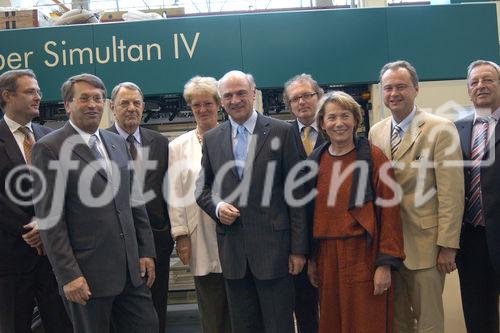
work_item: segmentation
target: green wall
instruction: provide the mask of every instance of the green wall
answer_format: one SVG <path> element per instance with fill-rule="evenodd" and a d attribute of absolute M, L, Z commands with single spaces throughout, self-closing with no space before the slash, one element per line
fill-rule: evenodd
<path fill-rule="evenodd" d="M 157 21 L 115 23 L 4 31 L 0 32 L 0 72 L 15 67 L 30 67 L 37 73 L 46 101 L 59 100 L 59 87 L 68 76 L 83 72 L 95 73 L 104 80 L 109 89 L 120 81 L 133 81 L 142 87 L 146 95 L 153 95 L 181 92 L 186 81 L 194 75 L 209 75 L 217 78 L 230 69 L 240 69 L 254 74 L 258 87 L 280 87 L 289 77 L 302 72 L 310 73 L 322 84 L 372 83 L 377 81 L 379 68 L 386 62 L 399 59 L 407 59 L 415 65 L 422 80 L 443 80 L 464 78 L 466 65 L 479 57 L 499 62 L 499 53 L 496 8 L 494 3 L 479 4 L 326 10 L 176 18 Z"/>

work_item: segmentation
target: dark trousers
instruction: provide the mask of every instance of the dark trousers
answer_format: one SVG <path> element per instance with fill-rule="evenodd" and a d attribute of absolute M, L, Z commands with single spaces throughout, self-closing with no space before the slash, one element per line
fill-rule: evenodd
<path fill-rule="evenodd" d="M 109 297 L 91 298 L 86 305 L 82 305 L 65 300 L 64 304 L 73 324 L 75 333 L 110 333 L 111 324 L 114 332 L 137 333 L 158 333 L 158 318 L 152 302 L 151 293 L 145 283 L 138 287 L 134 287 L 128 278 L 125 287 L 120 295 Z"/>
<path fill-rule="evenodd" d="M 269 280 L 260 280 L 254 277 L 248 267 L 244 279 L 225 279 L 228 297 L 232 328 L 232 332 L 237 333 L 294 333 L 294 328 L 293 321 L 294 293 L 293 280 L 291 275 L 287 275 L 281 278 Z"/>
<path fill-rule="evenodd" d="M 46 257 L 42 257 L 38 262 L 33 270 L 27 273 L 3 276 L 0 277 L 0 332 L 13 333 L 31 333 L 31 326 L 34 306 L 37 305 L 40 313 L 45 332 L 64 333 L 68 333 L 72 332 L 72 328 L 71 323 L 65 313 L 63 303 L 58 291 L 57 284 L 50 265 Z"/>
<path fill-rule="evenodd" d="M 203 333 L 231 333 L 231 323 L 224 279 L 221 273 L 209 273 L 208 275 L 202 276 L 194 276 L 197 298 Z"/>
<path fill-rule="evenodd" d="M 459 273 L 462 303 L 466 325 L 468 333 L 499 333 L 499 315 L 500 275 L 494 271 L 489 256 L 486 239 L 485 228 L 480 226 L 476 227 L 466 223 L 463 227 L 461 238 L 461 243 L 457 258 L 458 273 Z"/>
<path fill-rule="evenodd" d="M 154 237 L 157 256 L 155 263 L 155 272 L 156 276 L 155 281 L 151 288 L 151 291 L 154 307 L 157 313 L 159 325 L 159 333 L 165 333 L 166 329 L 169 282 L 169 276 L 170 256 L 172 252 L 174 243 L 170 235 L 170 229 L 167 230 L 153 230 L 153 235 Z"/>
<path fill-rule="evenodd" d="M 295 315 L 299 333 L 318 333 L 318 291 L 309 281 L 307 274 L 307 264 L 299 275 L 294 276 L 295 298 Z"/>

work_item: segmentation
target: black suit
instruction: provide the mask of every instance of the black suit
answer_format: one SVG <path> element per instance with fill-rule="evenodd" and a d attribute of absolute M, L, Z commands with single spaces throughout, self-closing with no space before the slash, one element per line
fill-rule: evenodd
<path fill-rule="evenodd" d="M 162 193 L 164 183 L 167 179 L 168 157 L 168 139 L 159 133 L 149 129 L 140 127 L 141 145 L 149 148 L 149 157 L 143 157 L 144 160 L 157 161 L 157 167 L 153 170 L 147 170 L 144 182 L 144 193 L 151 190 L 155 193 L 155 198 L 146 203 L 146 209 L 152 228 L 157 256 L 156 261 L 156 278 L 151 290 L 154 304 L 158 315 L 160 331 L 161 333 L 165 332 L 168 294 L 169 271 L 170 257 L 174 244 L 170 231 L 171 227 L 167 209 L 167 204 Z M 117 128 L 113 124 L 108 130 L 118 134 Z"/>
<path fill-rule="evenodd" d="M 155 256 L 152 232 L 144 205 L 134 201 L 135 196 L 131 195 L 133 171 L 129 169 L 129 155 L 125 140 L 119 136 L 108 131 L 100 131 L 101 141 L 111 161 L 118 167 L 113 169 L 111 178 L 102 168 L 98 168 L 95 156 L 79 134 L 68 122 L 64 127 L 51 133 L 35 144 L 32 156 L 33 165 L 43 171 L 48 185 L 40 200 L 35 205 L 36 217 L 46 219 L 40 222 L 42 240 L 55 273 L 61 292 L 63 286 L 81 276 L 85 278 L 92 294 L 86 306 L 67 301 L 65 302 L 76 332 L 108 332 L 110 318 L 121 332 L 158 332 L 157 320 L 149 291 L 140 275 L 139 258 Z M 89 204 L 82 195 L 81 189 L 90 191 L 94 197 L 103 196 L 93 205 Z M 68 174 L 56 172 L 49 167 L 52 161 Z M 34 184 L 37 194 L 40 190 L 42 183 L 36 177 Z M 64 155 L 71 159 L 73 166 L 64 161 Z M 52 211 L 57 205 L 61 206 L 62 212 Z M 70 149 L 61 149 L 69 143 Z M 83 176 L 89 177 L 82 181 Z"/>
<path fill-rule="evenodd" d="M 205 176 L 199 178 L 195 188 L 198 205 L 217 222 L 216 228 L 220 260 L 227 287 L 233 332 L 289 332 L 293 330 L 292 320 L 293 304 L 293 283 L 288 271 L 288 258 L 290 254 L 306 254 L 308 248 L 305 215 L 303 207 L 295 208 L 288 206 L 285 200 L 284 185 L 289 171 L 299 160 L 297 146 L 291 125 L 259 114 L 253 134 L 257 136 L 254 158 L 252 158 L 252 143 L 250 147 L 244 177 L 241 181 L 235 167 L 231 168 L 223 178 L 220 188 L 213 188 L 216 175 L 226 163 L 234 160 L 231 132 L 231 123 L 228 121 L 206 133 L 203 142 L 202 170 Z M 248 201 L 247 205 L 240 205 L 240 199 L 229 202 L 239 209 L 240 215 L 232 225 L 223 225 L 216 216 L 216 203 L 227 199 L 228 195 L 249 179 Z M 275 166 L 274 178 L 266 180 L 266 169 L 271 166 Z M 262 201 L 267 195 L 269 202 L 262 205 Z"/>
<path fill-rule="evenodd" d="M 464 314 L 468 333 L 499 333 L 499 319 L 498 312 L 500 289 L 500 221 L 498 217 L 500 210 L 500 126 L 497 122 L 494 136 L 490 137 L 495 139 L 494 151 L 488 150 L 489 144 L 487 146 L 483 161 L 494 158 L 492 166 L 482 166 L 480 173 L 480 177 L 485 227 L 480 226 L 474 227 L 465 221 L 462 228 L 460 249 L 458 253 L 457 260 Z M 464 161 L 470 161 L 471 149 L 471 140 L 473 124 L 473 115 L 456 122 L 460 138 Z M 470 169 L 465 167 L 465 182 L 466 204 L 470 185 Z"/>
<path fill-rule="evenodd" d="M 64 314 L 64 309 L 62 301 L 57 291 L 57 285 L 48 260 L 46 256 L 41 256 L 22 239 L 22 235 L 27 231 L 23 226 L 31 222 L 34 215 L 33 205 L 21 206 L 12 201 L 6 191 L 6 186 L 11 190 L 13 195 L 18 199 L 31 199 L 21 196 L 15 188 L 16 180 L 30 174 L 27 169 L 17 172 L 7 185 L 7 176 L 14 168 L 26 166 L 26 162 L 12 133 L 3 118 L 0 122 L 0 154 L 2 158 L 0 162 L 0 206 L 1 210 L 0 219 L 0 332 L 30 332 L 32 316 L 36 298 L 45 329 L 50 332 L 71 332 L 71 325 L 68 318 Z M 51 129 L 35 124 L 31 124 L 36 141 L 51 131 Z M 32 184 L 26 181 L 21 183 L 23 191 L 30 191 Z"/>
<path fill-rule="evenodd" d="M 318 291 L 309 281 L 307 273 L 307 264 L 301 273 L 294 277 L 295 295 L 295 315 L 297 322 L 299 333 L 316 333 L 318 330 Z M 302 160 L 306 160 L 308 157 L 303 146 L 301 136 L 299 129 L 298 121 L 296 120 L 291 122 L 296 138 L 299 149 L 300 156 Z M 325 139 L 322 132 L 318 131 L 317 138 L 313 149 L 315 149 L 325 142 Z"/>

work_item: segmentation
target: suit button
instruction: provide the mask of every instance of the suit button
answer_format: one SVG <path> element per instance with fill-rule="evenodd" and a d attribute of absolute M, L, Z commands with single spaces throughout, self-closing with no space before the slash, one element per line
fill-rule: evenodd
<path fill-rule="evenodd" d="M 123 239 L 125 235 L 122 233 L 119 234 L 120 238 L 122 238 Z"/>

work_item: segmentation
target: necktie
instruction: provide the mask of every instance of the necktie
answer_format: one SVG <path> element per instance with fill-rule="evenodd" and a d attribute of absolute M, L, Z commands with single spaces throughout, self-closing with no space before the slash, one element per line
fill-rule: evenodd
<path fill-rule="evenodd" d="M 309 126 L 304 126 L 302 129 L 302 137 L 301 137 L 305 152 L 307 152 L 306 153 L 308 157 L 311 153 L 313 149 L 313 145 L 311 139 L 310 140 L 310 135 L 311 127 Z"/>
<path fill-rule="evenodd" d="M 98 137 L 94 134 L 93 133 L 90 137 L 88 144 L 88 145 L 90 149 L 94 155 L 96 159 L 100 163 L 102 168 L 107 172 L 106 162 L 104 159 L 97 146 Z"/>
<path fill-rule="evenodd" d="M 470 158 L 472 163 L 470 170 L 470 185 L 468 193 L 468 199 L 466 207 L 467 220 L 475 226 L 479 224 L 482 220 L 482 200 L 481 195 L 480 172 L 481 163 L 483 158 L 487 140 L 488 126 L 489 126 L 487 118 L 479 117 L 476 120 L 476 124 L 473 128 L 473 141 Z"/>
<path fill-rule="evenodd" d="M 395 125 L 392 132 L 391 139 L 391 153 L 393 158 L 394 156 L 397 151 L 402 140 L 401 135 L 401 128 L 397 125 Z"/>
<path fill-rule="evenodd" d="M 137 159 L 137 149 L 135 145 L 135 138 L 133 134 L 131 134 L 127 137 L 127 141 L 129 145 L 129 149 L 131 156 L 134 161 Z"/>
<path fill-rule="evenodd" d="M 236 137 L 237 141 L 235 146 L 234 153 L 236 163 L 236 167 L 238 171 L 240 178 L 242 177 L 244 169 L 244 165 L 247 155 L 247 139 L 246 130 L 244 126 L 241 125 L 237 127 L 237 132 Z"/>
<path fill-rule="evenodd" d="M 31 155 L 32 147 L 34 143 L 34 140 L 31 134 L 31 132 L 29 128 L 25 126 L 18 127 L 18 131 L 22 133 L 25 137 L 23 143 L 23 149 L 24 151 L 27 164 L 31 165 Z"/>

